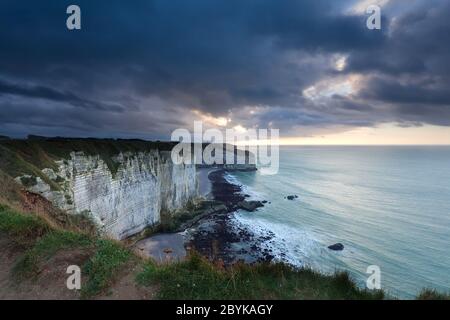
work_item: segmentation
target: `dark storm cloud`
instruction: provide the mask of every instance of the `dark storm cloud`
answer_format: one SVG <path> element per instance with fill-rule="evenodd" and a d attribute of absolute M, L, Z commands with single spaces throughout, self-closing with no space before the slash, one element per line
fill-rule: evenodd
<path fill-rule="evenodd" d="M 405 4 L 403 12 L 390 22 L 390 34 L 382 45 L 375 47 L 370 50 L 353 51 L 348 60 L 347 72 L 356 72 L 371 75 L 366 87 L 359 94 L 359 98 L 369 101 L 381 102 L 390 106 L 390 115 L 395 116 L 398 122 L 406 121 L 444 125 L 450 124 L 450 53 L 450 21 L 447 16 L 450 11 L 450 2 L 438 0 L 420 1 L 414 6 Z"/>
<path fill-rule="evenodd" d="M 248 106 L 265 106 L 265 113 L 251 119 L 241 118 L 234 121 L 254 125 L 275 123 L 280 127 L 343 125 L 371 125 L 384 121 L 442 123 L 443 110 L 448 107 L 448 96 L 444 87 L 449 84 L 448 43 L 445 39 L 450 25 L 442 11 L 450 8 L 445 1 L 422 1 L 422 6 L 409 8 L 406 2 L 403 12 L 385 10 L 382 32 L 368 30 L 365 26 L 365 16 L 345 13 L 352 1 L 206 0 L 135 0 L 129 3 L 117 0 L 33 1 L 3 0 L 0 4 L 0 48 L 0 124 L 13 134 L 35 133 L 105 135 L 145 135 L 163 137 L 172 129 L 191 120 L 189 113 L 192 108 L 216 116 L 224 116 Z M 374 78 L 354 97 L 342 97 L 338 93 L 325 102 L 309 101 L 301 94 L 303 90 L 321 80 L 337 76 L 330 66 L 330 59 L 336 54 L 348 55 L 348 65 L 342 74 L 359 72 Z M 66 9 L 69 4 L 79 4 L 82 11 L 82 30 L 69 32 L 65 27 Z M 395 28 L 387 27 L 395 15 Z"/>
<path fill-rule="evenodd" d="M 110 105 L 102 103 L 90 101 L 79 97 L 69 92 L 63 92 L 42 86 L 26 86 L 4 82 L 0 80 L 0 96 L 6 94 L 13 95 L 17 95 L 22 97 L 47 99 L 52 101 L 65 102 L 72 105 L 93 111 L 97 110 L 101 111 L 122 112 L 126 109 L 121 106 L 115 105 Z"/>
<path fill-rule="evenodd" d="M 399 15 L 389 20 L 390 25 L 386 25 L 389 30 L 389 35 L 382 44 L 377 44 L 368 50 L 361 50 L 351 55 L 349 61 L 349 67 L 352 71 L 365 72 L 379 72 L 396 76 L 406 74 L 426 74 L 432 76 L 442 75 L 447 76 L 450 70 L 448 59 L 450 48 L 449 34 L 450 30 L 450 21 L 447 16 L 450 11 L 450 2 L 446 0 L 431 0 L 429 1 L 418 1 L 419 5 L 408 5 L 408 1 L 403 2 L 403 10 Z"/>
<path fill-rule="evenodd" d="M 444 85 L 440 83 L 431 85 L 429 88 L 426 83 L 411 83 L 403 84 L 398 80 L 385 77 L 373 77 L 370 81 L 369 86 L 360 92 L 360 96 L 366 99 L 370 99 L 399 104 L 420 105 L 450 106 L 450 95 L 448 83 Z"/>

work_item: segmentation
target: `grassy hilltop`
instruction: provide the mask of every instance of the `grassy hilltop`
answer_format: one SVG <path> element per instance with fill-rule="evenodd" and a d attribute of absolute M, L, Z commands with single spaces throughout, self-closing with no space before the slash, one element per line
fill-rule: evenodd
<path fill-rule="evenodd" d="M 88 155 L 99 155 L 101 159 L 105 161 L 112 173 L 117 169 L 117 165 L 112 159 L 112 157 L 122 152 L 143 152 L 153 150 L 171 151 L 175 143 L 171 142 L 155 142 L 140 140 L 114 139 L 105 139 L 53 138 L 35 137 L 31 136 L 27 140 L 5 139 L 0 139 L 0 170 L 9 175 L 15 177 L 25 174 L 35 175 L 39 176 L 42 175 L 39 171 L 45 168 L 50 168 L 55 169 L 55 160 L 70 159 L 70 153 L 81 151 Z"/>
<path fill-rule="evenodd" d="M 133 275 L 135 286 L 144 288 L 157 288 L 154 297 L 165 299 L 383 299 L 383 292 L 370 292 L 358 289 L 346 273 L 338 273 L 329 277 L 309 270 L 294 270 L 283 264 L 239 265 L 226 269 L 221 266 L 212 264 L 193 252 L 185 262 L 159 265 L 153 261 L 140 258 L 122 244 L 108 239 L 103 239 L 93 234 L 53 228 L 42 219 L 33 215 L 20 213 L 5 206 L 0 206 L 0 237 L 8 239 L 20 253 L 9 271 L 12 281 L 18 282 L 27 281 L 38 281 L 43 272 L 52 267 L 50 263 L 57 255 L 74 252 L 85 257 L 82 266 L 84 281 L 79 298 L 92 298 L 98 296 L 107 296 L 109 290 L 120 278 L 125 270 L 137 270 Z M 72 262 L 70 254 L 65 256 L 68 264 Z"/>

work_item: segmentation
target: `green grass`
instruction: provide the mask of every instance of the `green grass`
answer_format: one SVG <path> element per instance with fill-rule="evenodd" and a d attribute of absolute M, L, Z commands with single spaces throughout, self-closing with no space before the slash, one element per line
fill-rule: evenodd
<path fill-rule="evenodd" d="M 0 168 L 0 203 L 20 206 L 23 200 L 20 194 L 21 187 L 12 177 L 5 173 Z"/>
<path fill-rule="evenodd" d="M 186 210 L 178 214 L 176 214 L 165 212 L 161 212 L 160 219 L 160 223 L 153 228 L 153 233 L 168 233 L 176 231 L 183 223 L 191 219 L 195 216 L 194 211 Z"/>
<path fill-rule="evenodd" d="M 346 299 L 381 299 L 386 298 L 382 291 L 369 291 L 358 288 L 347 273 L 339 272 L 333 275 L 326 275 L 307 269 L 294 269 L 284 264 L 264 264 L 250 265 L 240 264 L 227 268 L 211 263 L 194 252 L 184 261 L 171 264 L 159 264 L 149 261 L 143 263 L 143 271 L 136 275 L 136 282 L 143 286 L 155 285 L 158 289 L 158 298 L 163 299 Z M 19 213 L 0 204 L 0 232 L 9 236 L 19 244 L 27 244 L 13 271 L 17 280 L 39 276 L 42 266 L 61 250 L 81 249 L 90 255 L 83 268 L 84 280 L 81 293 L 81 298 L 91 298 L 105 291 L 125 268 L 139 266 L 142 262 L 132 252 L 117 242 L 88 235 L 83 233 L 52 229 L 41 219 L 32 215 Z M 434 290 L 426 289 L 416 298 L 424 300 L 450 300 L 450 295 L 441 293 Z"/>
<path fill-rule="evenodd" d="M 28 248 L 18 260 L 14 268 L 13 273 L 16 280 L 32 279 L 38 276 L 43 265 L 57 253 L 62 250 L 77 249 L 87 250 L 93 253 L 84 266 L 83 271 L 87 279 L 82 289 L 82 296 L 88 298 L 96 295 L 100 293 L 111 284 L 114 279 L 116 274 L 127 264 L 134 255 L 119 243 L 111 240 L 102 239 L 82 233 L 63 230 L 55 230 L 48 226 L 45 221 L 35 216 L 23 214 L 17 212 L 5 206 L 0 205 L 0 231 L 10 236 L 17 242 L 21 244 L 28 244 Z"/>
<path fill-rule="evenodd" d="M 448 294 L 440 293 L 433 289 L 425 289 L 418 295 L 417 299 L 420 300 L 450 300 L 450 294 Z"/>
<path fill-rule="evenodd" d="M 39 139 L 15 140 L 0 140 L 0 169 L 14 177 L 26 174 L 35 176 L 39 176 L 53 188 L 57 188 L 57 184 L 51 181 L 39 171 L 45 168 L 57 169 L 56 160 L 64 160 L 69 159 L 72 152 L 82 151 L 87 155 L 98 155 L 107 165 L 113 176 L 116 174 L 120 164 L 113 160 L 113 156 L 126 152 L 146 152 L 157 149 L 166 151 L 170 151 L 174 144 L 167 142 L 153 142 L 140 140 L 102 139 L 39 138 Z"/>
<path fill-rule="evenodd" d="M 0 230 L 8 235 L 16 241 L 19 245 L 27 245 L 33 243 L 37 238 L 41 237 L 50 231 L 50 227 L 41 219 L 35 216 L 31 215 L 27 215 L 21 214 L 3 205 L 0 205 Z"/>
<path fill-rule="evenodd" d="M 39 274 L 41 264 L 45 262 L 55 255 L 59 251 L 74 248 L 86 248 L 93 245 L 93 240 L 84 234 L 77 233 L 66 231 L 58 231 L 54 230 L 49 232 L 36 242 L 34 246 L 26 251 L 17 262 L 14 268 L 14 274 L 17 279 L 34 278 Z"/>
<path fill-rule="evenodd" d="M 158 233 L 171 233 L 176 231 L 185 223 L 204 213 L 206 209 L 211 208 L 211 206 L 223 204 L 218 201 L 206 201 L 206 200 L 198 203 L 188 202 L 183 209 L 177 212 L 173 213 L 162 211 L 160 215 L 160 222 L 157 224 L 146 228 L 142 235 L 143 236 L 139 238 L 145 238 Z"/>
<path fill-rule="evenodd" d="M 194 211 L 187 210 L 176 214 L 164 211 L 160 213 L 160 222 L 154 225 L 145 228 L 145 230 L 136 238 L 143 239 L 159 233 L 170 233 L 174 232 L 185 222 L 195 217 L 196 213 Z"/>
<path fill-rule="evenodd" d="M 96 295 L 100 293 L 108 287 L 114 279 L 117 274 L 130 260 L 132 253 L 114 241 L 101 239 L 97 241 L 96 248 L 97 246 L 96 252 L 86 264 L 83 268 L 83 273 L 89 278 L 82 288 L 81 295 L 84 298 L 88 298 Z"/>
<path fill-rule="evenodd" d="M 329 277 L 310 270 L 295 270 L 286 265 L 281 264 L 239 265 L 225 269 L 216 266 L 194 253 L 188 260 L 170 265 L 160 265 L 150 262 L 145 265 L 144 269 L 137 277 L 137 282 L 143 286 L 157 285 L 159 289 L 159 298 L 164 299 L 384 299 L 384 294 L 380 291 L 371 292 L 359 289 L 346 273 L 338 273 Z"/>
<path fill-rule="evenodd" d="M 47 177 L 40 169 L 48 168 L 57 169 L 56 163 L 41 149 L 31 146 L 23 150 L 11 148 L 23 145 L 21 141 L 17 146 L 14 142 L 15 140 L 10 141 L 0 141 L 0 170 L 7 174 L 12 178 L 24 175 L 29 175 L 33 177 L 31 181 L 25 181 L 25 183 L 30 182 L 30 183 L 37 182 L 36 177 L 40 177 L 45 182 L 54 190 L 60 190 L 59 185 Z"/>

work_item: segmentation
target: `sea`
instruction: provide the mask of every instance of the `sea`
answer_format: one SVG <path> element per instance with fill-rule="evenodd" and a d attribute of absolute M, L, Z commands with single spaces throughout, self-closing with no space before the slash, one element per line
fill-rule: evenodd
<path fill-rule="evenodd" d="M 255 212 L 237 211 L 232 222 L 255 233 L 271 233 L 275 237 L 269 242 L 259 244 L 271 249 L 277 260 L 299 267 L 306 267 L 326 273 L 347 270 L 360 287 L 365 287 L 371 272 L 370 266 L 377 266 L 380 271 L 380 286 L 390 295 L 404 299 L 414 298 L 422 289 L 429 288 L 444 292 L 450 292 L 450 146 L 286 146 L 280 148 L 279 172 L 274 175 L 262 175 L 260 171 L 228 173 L 227 179 L 242 186 L 245 193 L 250 195 L 252 199 L 269 201 L 266 205 Z M 327 246 L 341 242 L 344 246 L 344 251 L 331 251 Z M 298 195 L 294 200 L 287 200 L 288 195 Z"/>

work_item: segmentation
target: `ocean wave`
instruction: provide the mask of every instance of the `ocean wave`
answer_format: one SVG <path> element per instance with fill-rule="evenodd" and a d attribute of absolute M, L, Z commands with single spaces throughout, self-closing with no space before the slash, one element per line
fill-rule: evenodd
<path fill-rule="evenodd" d="M 237 185 L 241 188 L 241 192 L 239 192 L 243 195 L 249 195 L 251 200 L 256 200 L 260 201 L 265 200 L 265 195 L 244 184 L 234 175 L 228 172 L 227 171 L 224 175 L 225 180 L 231 184 Z"/>
<path fill-rule="evenodd" d="M 311 259 L 315 255 L 321 250 L 321 246 L 311 233 L 304 231 L 300 231 L 296 228 L 282 224 L 276 223 L 260 218 L 256 218 L 254 214 L 250 215 L 238 210 L 232 219 L 235 230 L 244 229 L 255 235 L 255 239 L 268 239 L 270 240 L 260 241 L 254 244 L 262 251 L 269 250 L 274 257 L 275 261 L 287 263 L 295 267 L 316 267 Z M 232 174 L 227 172 L 223 177 L 230 183 L 240 186 L 241 190 L 241 194 L 250 196 L 249 200 L 267 200 L 265 195 L 242 183 L 239 178 Z"/>
<path fill-rule="evenodd" d="M 245 228 L 255 235 L 255 239 L 267 238 L 269 240 L 261 241 L 255 244 L 263 251 L 267 248 L 274 257 L 274 261 L 287 263 L 295 267 L 310 267 L 316 269 L 322 269 L 312 258 L 323 253 L 323 247 L 318 240 L 312 233 L 278 223 L 274 223 L 262 218 L 256 218 L 238 210 L 231 220 L 237 229 Z"/>
<path fill-rule="evenodd" d="M 261 252 L 268 250 L 274 257 L 274 261 L 286 263 L 294 267 L 306 267 L 326 273 L 333 270 L 325 267 L 321 258 L 329 255 L 321 240 L 320 235 L 316 234 L 312 231 L 299 229 L 297 226 L 290 226 L 286 224 L 271 221 L 256 214 L 238 210 L 231 219 L 232 226 L 237 233 L 242 228 L 254 235 L 255 242 L 251 244 L 257 246 Z M 250 196 L 249 200 L 256 200 L 260 201 L 265 200 L 271 201 L 270 197 L 243 183 L 237 176 L 227 172 L 223 176 L 229 183 L 240 186 L 241 190 L 241 194 Z M 269 210 L 269 207 L 259 208 L 258 212 Z"/>

